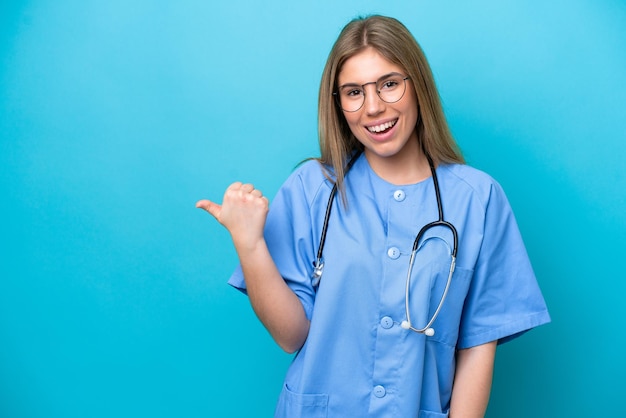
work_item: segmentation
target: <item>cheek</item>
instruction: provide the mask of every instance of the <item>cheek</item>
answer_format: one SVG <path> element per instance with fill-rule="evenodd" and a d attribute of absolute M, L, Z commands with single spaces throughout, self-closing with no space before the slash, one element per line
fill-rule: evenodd
<path fill-rule="evenodd" d="M 415 129 L 417 124 L 418 118 L 418 111 L 415 107 L 413 108 L 412 108 L 409 114 L 409 121 L 412 129 Z"/>
<path fill-rule="evenodd" d="M 406 104 L 407 114 L 411 115 L 409 116 L 414 126 L 417 124 L 418 117 L 419 111 L 419 107 L 418 102 L 415 96 L 415 95 L 414 91 L 411 96 L 411 100 L 409 100 Z"/>
<path fill-rule="evenodd" d="M 402 115 L 403 119 L 403 125 L 407 129 L 412 130 L 416 128 L 418 117 L 418 110 L 414 102 L 407 102 L 401 106 L 396 108 L 397 112 Z"/>
<path fill-rule="evenodd" d="M 348 125 L 352 127 L 354 125 L 357 123 L 358 119 L 357 115 L 354 113 L 358 113 L 359 112 L 348 113 L 344 112 L 344 117 Z"/>
<path fill-rule="evenodd" d="M 359 118 L 357 115 L 353 114 L 347 114 L 349 115 L 344 114 L 344 116 L 348 126 L 352 132 L 353 134 L 357 135 L 357 131 L 359 124 Z"/>

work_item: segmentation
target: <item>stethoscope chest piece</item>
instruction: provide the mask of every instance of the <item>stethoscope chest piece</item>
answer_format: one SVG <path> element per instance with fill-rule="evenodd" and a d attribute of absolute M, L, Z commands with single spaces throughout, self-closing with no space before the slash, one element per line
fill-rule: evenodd
<path fill-rule="evenodd" d="M 311 276 L 312 284 L 315 289 L 317 289 L 321 280 L 323 274 L 324 264 L 323 259 L 319 258 L 315 260 L 314 265 L 313 272 L 312 270 Z"/>
<path fill-rule="evenodd" d="M 431 327 L 427 327 L 427 328 L 422 331 L 423 330 L 418 330 L 415 332 L 422 333 L 427 336 L 431 337 L 435 335 L 435 330 Z M 401 322 L 401 327 L 406 330 L 413 330 L 411 323 L 407 320 L 405 320 Z"/>

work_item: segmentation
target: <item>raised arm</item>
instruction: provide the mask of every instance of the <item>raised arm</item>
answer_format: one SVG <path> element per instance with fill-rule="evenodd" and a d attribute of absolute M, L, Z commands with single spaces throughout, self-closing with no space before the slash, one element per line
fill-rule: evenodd
<path fill-rule="evenodd" d="M 230 232 L 242 269 L 250 302 L 256 314 L 282 349 L 290 353 L 297 351 L 303 344 L 308 334 L 309 322 L 299 299 L 282 278 L 268 250 L 263 233 L 269 206 L 267 198 L 250 184 L 235 182 L 227 188 L 221 205 L 208 200 L 201 200 L 196 203 L 196 207 L 206 210 Z"/>

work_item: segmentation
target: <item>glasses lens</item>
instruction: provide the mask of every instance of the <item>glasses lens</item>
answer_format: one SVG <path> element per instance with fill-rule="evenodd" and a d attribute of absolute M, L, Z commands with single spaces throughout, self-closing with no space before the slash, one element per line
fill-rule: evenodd
<path fill-rule="evenodd" d="M 377 81 L 377 89 L 379 97 L 384 101 L 388 103 L 394 103 L 400 100 L 403 96 L 405 91 L 406 85 L 404 77 L 398 74 L 394 74 Z"/>
<path fill-rule="evenodd" d="M 338 92 L 339 100 L 340 105 L 343 110 L 349 112 L 353 112 L 359 110 L 362 106 L 364 102 L 365 97 L 365 93 L 362 87 L 358 86 L 349 85 L 340 87 Z"/>
<path fill-rule="evenodd" d="M 375 82 L 366 83 L 365 85 L 350 84 L 339 87 L 337 94 L 339 104 L 342 110 L 349 112 L 354 112 L 360 109 L 364 103 L 366 94 L 364 89 L 367 84 L 375 84 L 377 93 L 381 100 L 388 103 L 394 103 L 400 100 L 404 95 L 406 88 L 406 80 L 408 78 L 396 73 L 395 73 L 384 77 Z"/>

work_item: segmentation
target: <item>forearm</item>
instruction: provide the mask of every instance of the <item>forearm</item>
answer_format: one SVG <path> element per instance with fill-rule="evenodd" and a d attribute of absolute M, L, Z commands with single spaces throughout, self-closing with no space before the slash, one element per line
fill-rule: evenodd
<path fill-rule="evenodd" d="M 246 247 L 235 245 L 238 253 L 246 285 L 248 295 L 252 306 L 256 314 L 280 347 L 290 353 L 294 352 L 302 346 L 308 334 L 309 323 L 300 300 L 296 295 L 287 285 L 281 276 L 263 240 L 251 247 Z"/>
<path fill-rule="evenodd" d="M 301 348 L 308 334 L 309 322 L 299 299 L 282 278 L 267 248 L 264 236 L 264 227 L 269 207 L 269 200 L 251 184 L 236 182 L 227 187 L 222 205 L 206 199 L 198 200 L 196 207 L 204 209 L 218 220 L 229 231 L 238 254 L 251 304 L 256 314 L 278 344 L 287 352 L 293 352 Z"/>
<path fill-rule="evenodd" d="M 457 354 L 457 361 L 456 370 L 451 402 L 450 414 L 450 418 L 483 418 L 485 414 L 488 404 L 492 381 L 496 347 L 498 342 L 494 341 L 489 343 L 467 349 L 459 350 Z"/>

